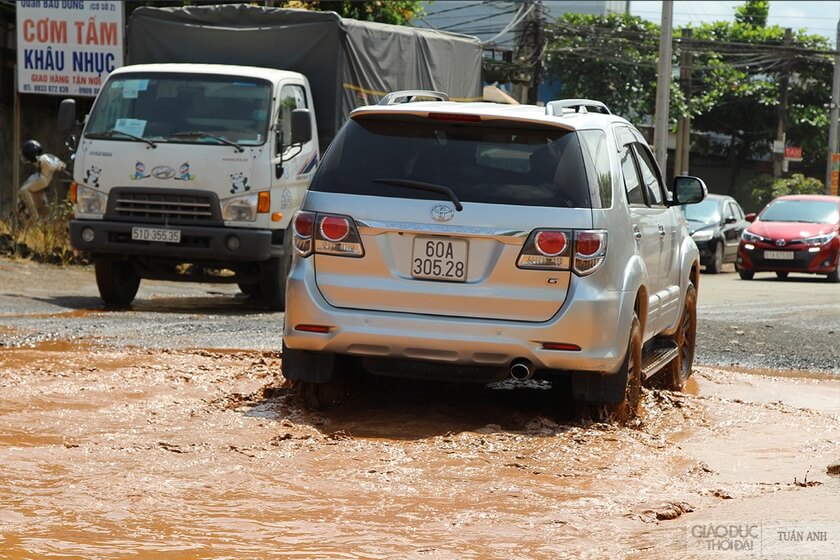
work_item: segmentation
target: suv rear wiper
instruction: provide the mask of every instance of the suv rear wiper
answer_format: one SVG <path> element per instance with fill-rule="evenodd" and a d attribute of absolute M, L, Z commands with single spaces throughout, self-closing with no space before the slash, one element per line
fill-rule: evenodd
<path fill-rule="evenodd" d="M 238 152 L 244 152 L 244 148 L 236 142 L 223 137 L 202 131 L 186 131 L 184 132 L 178 132 L 171 135 L 170 138 L 201 138 L 203 137 L 212 138 L 222 143 L 235 147 Z"/>
<path fill-rule="evenodd" d="M 377 183 L 388 184 L 403 187 L 435 192 L 445 194 L 453 203 L 457 211 L 461 211 L 463 207 L 457 196 L 452 189 L 446 186 L 437 184 L 404 179 L 392 178 L 374 178 L 373 181 Z"/>
<path fill-rule="evenodd" d="M 157 148 L 157 144 L 151 140 L 119 129 L 113 128 L 99 132 L 86 133 L 84 137 L 98 139 L 111 138 L 118 134 L 135 140 L 144 142 L 153 148 Z"/>

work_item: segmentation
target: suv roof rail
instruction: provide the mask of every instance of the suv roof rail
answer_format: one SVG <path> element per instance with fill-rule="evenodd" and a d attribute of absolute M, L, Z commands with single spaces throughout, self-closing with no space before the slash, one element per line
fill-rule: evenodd
<path fill-rule="evenodd" d="M 589 99 L 562 99 L 546 103 L 546 115 L 561 115 L 566 112 L 587 113 L 591 111 L 608 115 L 612 114 L 603 102 Z"/>
<path fill-rule="evenodd" d="M 407 103 L 413 101 L 416 97 L 432 98 L 438 101 L 449 101 L 448 95 L 442 92 L 427 90 L 402 90 L 386 94 L 378 103 L 378 105 L 391 105 L 399 103 Z"/>

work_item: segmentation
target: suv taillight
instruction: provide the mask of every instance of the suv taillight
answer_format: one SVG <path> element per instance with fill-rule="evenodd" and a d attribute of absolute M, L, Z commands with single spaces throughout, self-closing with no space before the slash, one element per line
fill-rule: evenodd
<path fill-rule="evenodd" d="M 603 230 L 568 230 L 540 229 L 533 231 L 525 243 L 517 261 L 517 267 L 525 269 L 550 270 L 572 270 L 580 276 L 584 276 L 595 272 L 605 261 L 607 249 L 607 232 Z"/>
<path fill-rule="evenodd" d="M 293 223 L 294 240 L 297 253 L 302 257 L 306 257 L 313 253 L 357 257 L 364 256 L 364 249 L 354 221 L 351 217 L 329 214 L 319 214 L 303 211 L 299 211 L 295 216 Z"/>
<path fill-rule="evenodd" d="M 575 231 L 575 243 L 574 270 L 578 275 L 584 276 L 592 273 L 602 266 L 606 258 L 607 248 L 607 232 L 603 230 L 583 230 L 579 231 Z"/>
<path fill-rule="evenodd" d="M 517 267 L 526 269 L 557 270 L 561 269 L 566 270 L 570 269 L 572 247 L 569 241 L 572 237 L 572 231 L 562 230 L 543 229 L 533 231 L 526 241 L 517 261 Z"/>

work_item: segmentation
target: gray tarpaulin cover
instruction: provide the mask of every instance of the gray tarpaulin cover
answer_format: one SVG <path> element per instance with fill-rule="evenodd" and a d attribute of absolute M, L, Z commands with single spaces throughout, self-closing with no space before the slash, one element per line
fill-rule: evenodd
<path fill-rule="evenodd" d="M 173 62 L 214 63 L 259 66 L 296 71 L 306 75 L 312 88 L 321 149 L 325 148 L 354 107 L 376 103 L 386 92 L 405 89 L 428 89 L 445 92 L 454 100 L 481 100 L 481 64 L 483 53 L 479 40 L 473 37 L 424 29 L 359 21 L 340 17 L 336 13 L 274 8 L 241 4 L 156 8 L 140 7 L 133 12 L 129 21 L 127 58 L 130 64 Z"/>

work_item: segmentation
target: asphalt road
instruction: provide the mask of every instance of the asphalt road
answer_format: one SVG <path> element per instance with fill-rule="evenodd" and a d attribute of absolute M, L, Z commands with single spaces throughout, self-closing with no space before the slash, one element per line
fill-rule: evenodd
<path fill-rule="evenodd" d="M 30 262 L 0 259 L 0 346 L 32 345 L 45 340 L 74 340 L 126 346 L 179 349 L 198 348 L 215 349 L 280 350 L 283 314 L 267 312 L 242 295 L 235 286 L 143 281 L 137 298 L 130 310 L 110 311 L 102 308 L 91 267 L 59 267 Z M 697 363 L 701 365 L 819 371 L 840 374 L 840 284 L 830 284 L 822 277 L 794 275 L 782 281 L 771 274 L 758 274 L 753 281 L 741 281 L 729 264 L 720 275 L 702 274 L 698 302 L 698 344 Z"/>

